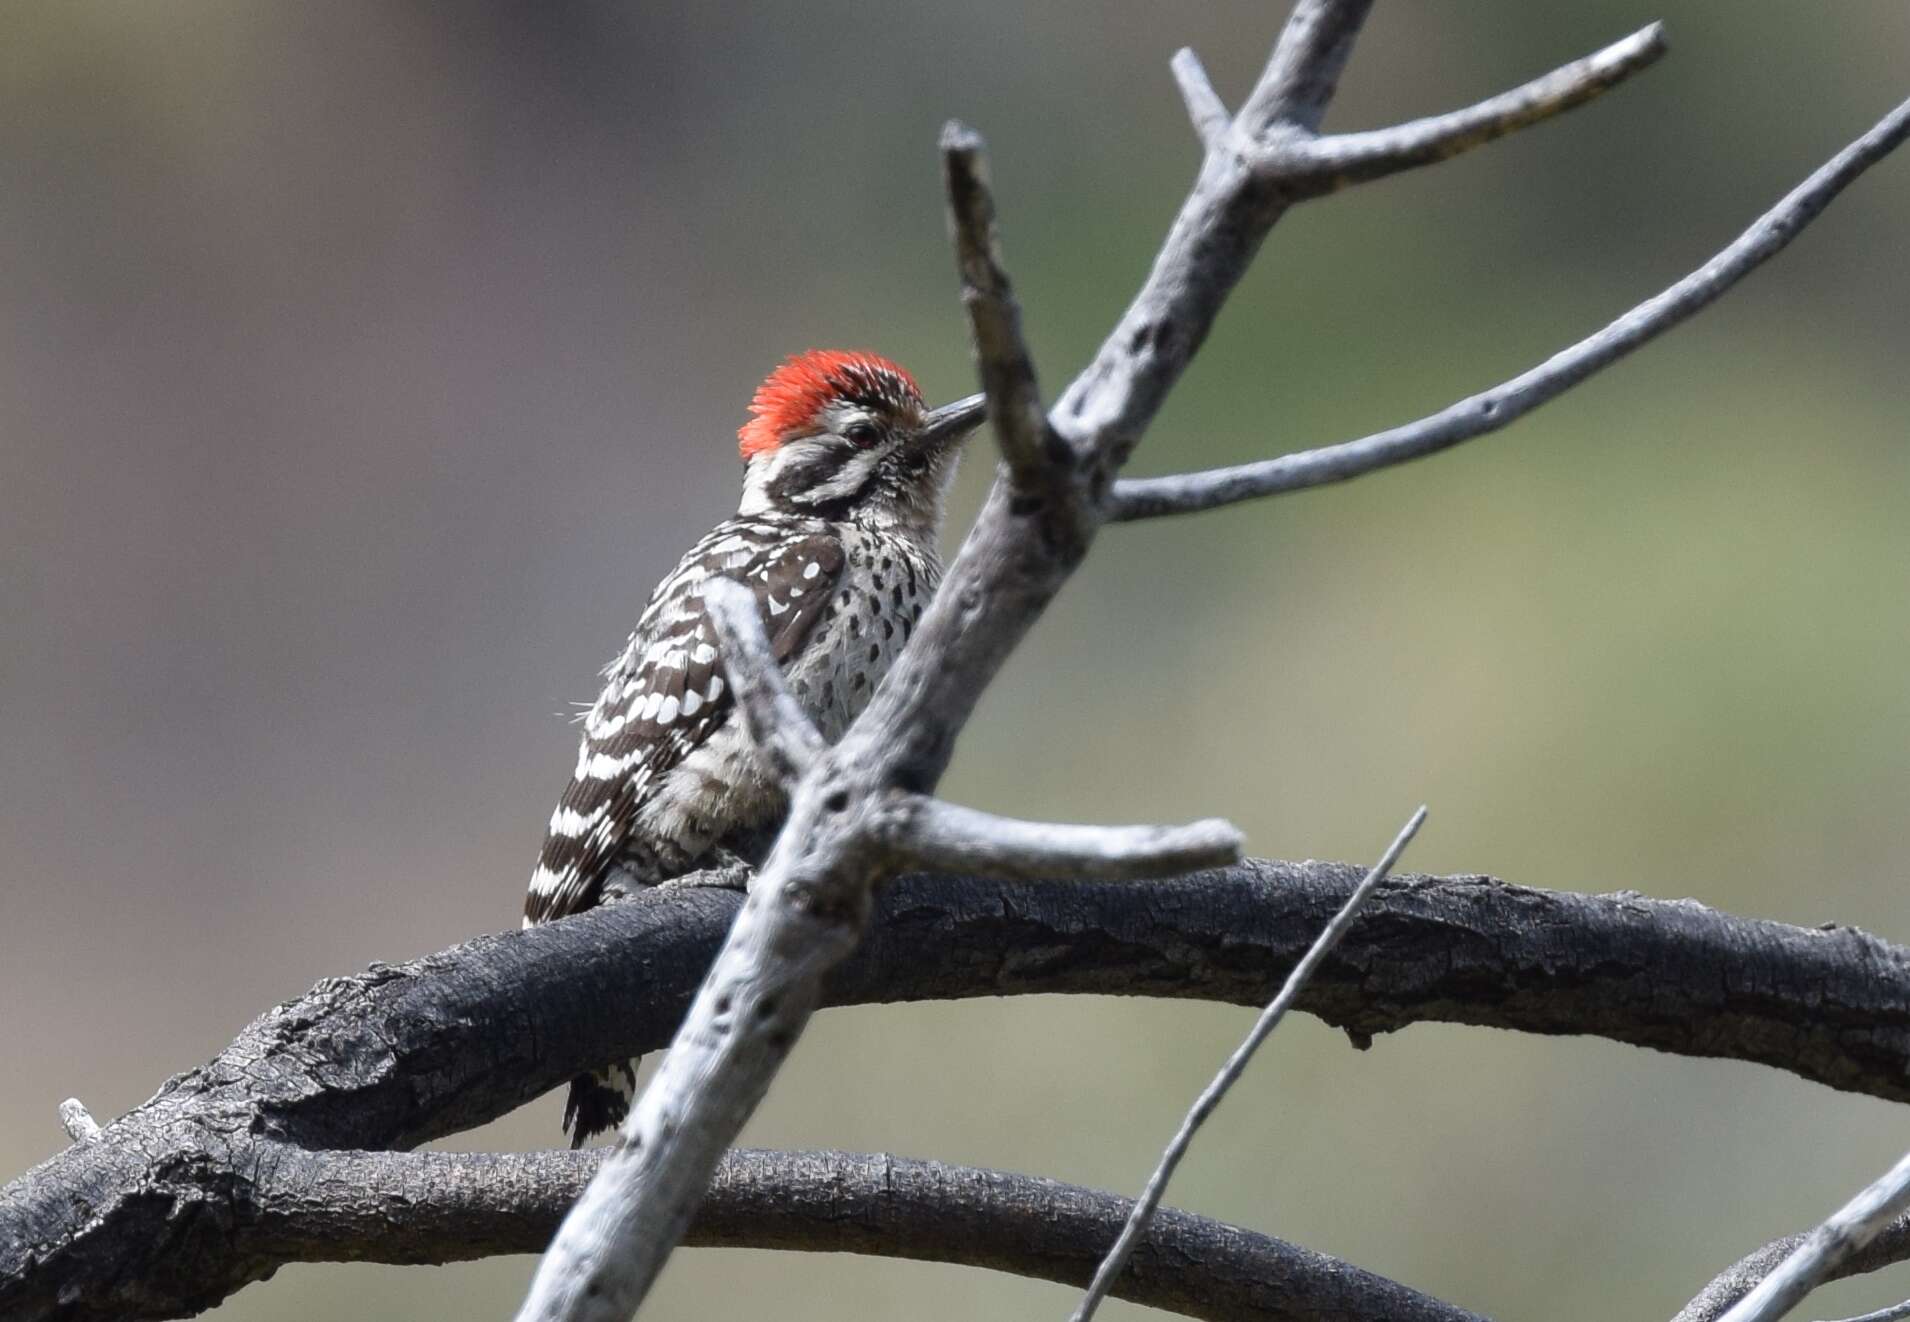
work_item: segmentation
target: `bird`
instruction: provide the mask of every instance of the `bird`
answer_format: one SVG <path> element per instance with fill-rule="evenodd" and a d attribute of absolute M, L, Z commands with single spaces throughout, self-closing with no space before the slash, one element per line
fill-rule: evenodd
<path fill-rule="evenodd" d="M 524 927 L 553 921 L 716 864 L 745 879 L 787 812 L 786 794 L 737 714 L 705 593 L 713 580 L 731 578 L 752 590 L 773 652 L 793 696 L 826 740 L 839 739 L 910 636 L 943 574 L 937 544 L 962 443 L 984 416 L 980 395 L 930 410 L 910 372 L 872 351 L 811 349 L 783 360 L 756 389 L 737 439 L 744 470 L 738 510 L 699 539 L 655 588 L 624 647 L 604 671 L 601 693 L 584 715 L 576 765 L 550 819 L 525 900 Z M 635 1092 L 634 1060 L 577 1076 L 570 1084 L 563 1122 L 573 1148 L 622 1123 Z"/>

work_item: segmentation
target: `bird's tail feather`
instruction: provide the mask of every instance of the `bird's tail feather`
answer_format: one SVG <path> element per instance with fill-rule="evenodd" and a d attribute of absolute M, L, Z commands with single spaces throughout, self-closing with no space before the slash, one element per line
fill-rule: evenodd
<path fill-rule="evenodd" d="M 569 1086 L 563 1122 L 564 1129 L 570 1133 L 572 1149 L 578 1148 L 598 1134 L 618 1128 L 627 1115 L 636 1091 L 636 1059 L 631 1059 L 605 1069 L 575 1077 Z"/>

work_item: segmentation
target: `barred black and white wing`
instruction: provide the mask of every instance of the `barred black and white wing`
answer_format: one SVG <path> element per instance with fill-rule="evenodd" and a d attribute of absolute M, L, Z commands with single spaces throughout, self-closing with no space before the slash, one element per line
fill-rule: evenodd
<path fill-rule="evenodd" d="M 787 665 L 827 607 L 845 559 L 841 543 L 813 520 L 738 519 L 719 525 L 692 549 L 669 579 L 659 585 L 622 654 L 605 672 L 606 687 L 587 716 L 574 774 L 552 817 L 524 907 L 527 926 L 578 912 L 598 903 L 608 873 L 622 860 L 658 881 L 686 863 L 671 839 L 644 839 L 645 807 L 669 771 L 724 727 L 734 707 L 719 656 L 720 644 L 704 605 L 704 588 L 715 577 L 733 578 L 753 588 L 777 659 Z"/>

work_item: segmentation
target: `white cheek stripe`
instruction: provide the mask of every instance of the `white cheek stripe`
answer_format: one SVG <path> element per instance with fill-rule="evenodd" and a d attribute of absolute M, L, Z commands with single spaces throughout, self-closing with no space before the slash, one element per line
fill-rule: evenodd
<path fill-rule="evenodd" d="M 851 496 L 865 485 L 873 469 L 893 446 L 886 445 L 879 448 L 857 453 L 846 463 L 831 480 L 795 494 L 793 498 L 807 504 L 822 503 Z"/>

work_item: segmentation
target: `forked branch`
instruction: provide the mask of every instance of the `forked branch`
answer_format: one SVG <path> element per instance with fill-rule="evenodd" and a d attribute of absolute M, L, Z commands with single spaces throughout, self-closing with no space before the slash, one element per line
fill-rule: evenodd
<path fill-rule="evenodd" d="M 1651 29 L 1586 62 L 1471 111 L 1319 148 L 1307 178 L 1282 176 L 1278 155 L 1312 139 L 1369 5 L 1366 0 L 1300 0 L 1229 134 L 1239 150 L 1210 151 L 1142 289 L 1092 361 L 1039 422 L 1035 374 L 1000 257 L 978 137 L 957 128 L 944 139 L 952 232 L 987 402 L 1008 466 L 914 634 L 858 719 L 793 785 L 787 823 L 654 1080 L 630 1111 L 617 1148 L 560 1229 L 519 1317 L 615 1322 L 632 1312 L 682 1233 L 723 1151 L 756 1105 L 820 999 L 824 975 L 859 943 L 876 888 L 912 855 L 896 834 L 893 796 L 931 794 L 981 693 L 1084 556 L 1110 507 L 1112 482 L 1205 336 L 1271 226 L 1307 189 L 1429 161 L 1564 109 L 1650 60 L 1659 38 Z M 1216 102 L 1184 60 L 1178 76 L 1203 139 L 1211 137 Z M 1851 175 L 1895 143 L 1887 137 L 1843 165 Z M 1592 369 L 1569 364 L 1549 381 L 1553 394 Z M 1642 340 L 1663 327 L 1622 325 L 1616 338 Z M 1717 292 L 1703 284 L 1680 295 L 1699 307 Z M 1834 187 L 1800 213 L 1805 220 L 1830 199 Z"/>
<path fill-rule="evenodd" d="M 1905 101 L 1799 185 L 1727 246 L 1685 277 L 1596 332 L 1517 377 L 1420 420 L 1353 441 L 1210 471 L 1116 482 L 1108 503 L 1108 517 L 1121 521 L 1188 513 L 1338 482 L 1440 452 L 1464 441 L 1502 429 L 1703 309 L 1764 262 L 1781 251 L 1855 179 L 1910 136 L 1910 101 Z"/>
<path fill-rule="evenodd" d="M 1196 53 L 1191 48 L 1182 48 L 1171 59 L 1170 68 L 1182 97 L 1189 119 L 1205 151 L 1221 151 L 1232 122 L 1232 118 Z"/>
<path fill-rule="evenodd" d="M 1583 105 L 1660 58 L 1666 50 L 1662 24 L 1655 23 L 1599 51 L 1510 90 L 1466 108 L 1378 130 L 1276 141 L 1255 160 L 1260 169 L 1284 188 L 1308 196 L 1319 196 L 1352 185 L 1447 159 Z"/>

